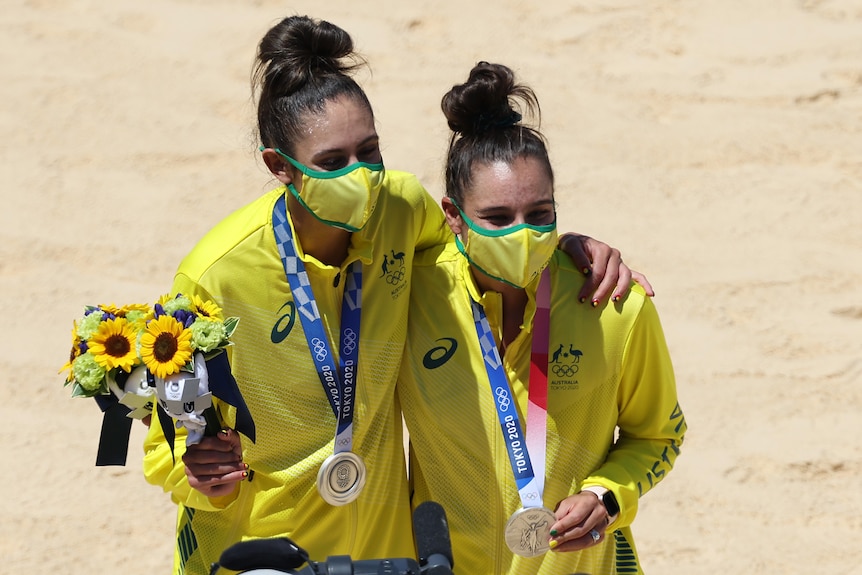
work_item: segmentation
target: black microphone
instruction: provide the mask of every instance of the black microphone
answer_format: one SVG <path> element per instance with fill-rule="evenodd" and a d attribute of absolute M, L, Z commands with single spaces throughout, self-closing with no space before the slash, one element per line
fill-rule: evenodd
<path fill-rule="evenodd" d="M 235 544 L 222 552 L 217 565 L 235 571 L 246 571 L 254 569 L 276 569 L 285 571 L 297 568 L 308 561 L 308 553 L 288 538 L 270 538 L 264 539 L 247 540 Z"/>
<path fill-rule="evenodd" d="M 444 509 L 439 503 L 432 501 L 426 501 L 417 506 L 413 514 L 414 533 L 421 571 L 424 575 L 452 575 L 452 570 L 454 563 L 447 519 Z"/>

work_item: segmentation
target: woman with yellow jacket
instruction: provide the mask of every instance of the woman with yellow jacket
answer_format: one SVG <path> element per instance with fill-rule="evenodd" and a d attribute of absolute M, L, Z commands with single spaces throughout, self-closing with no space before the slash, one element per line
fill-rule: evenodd
<path fill-rule="evenodd" d="M 578 304 L 567 295 L 580 289 L 584 277 L 557 248 L 553 173 L 542 134 L 522 124 L 520 111 L 539 110 L 533 91 L 516 83 L 508 67 L 481 62 L 472 70 L 466 83 L 454 87 L 443 99 L 443 109 L 452 132 L 446 169 L 446 194 L 441 203 L 455 238 L 448 245 L 425 251 L 414 262 L 407 344 L 398 389 L 410 436 L 414 507 L 428 499 L 441 503 L 448 517 L 456 574 L 592 574 L 641 573 L 631 530 L 639 499 L 667 475 L 677 457 L 686 427 L 677 399 L 672 366 L 655 307 L 638 285 L 623 297 L 595 308 Z"/>

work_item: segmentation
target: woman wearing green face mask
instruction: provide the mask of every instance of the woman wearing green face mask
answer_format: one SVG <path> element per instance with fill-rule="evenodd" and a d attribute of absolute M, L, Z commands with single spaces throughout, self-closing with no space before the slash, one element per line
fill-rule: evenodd
<path fill-rule="evenodd" d="M 356 62 L 350 35 L 333 24 L 295 15 L 276 24 L 260 41 L 255 77 L 259 92 L 258 123 L 262 160 L 281 185 L 222 221 L 187 256 L 178 269 L 172 291 L 217 301 L 226 315 L 240 317 L 230 357 L 232 370 L 258 429 L 255 444 L 235 433 L 235 412 L 229 405 L 217 404 L 226 431 L 187 449 L 179 431 L 172 456 L 157 420 L 148 433 L 144 470 L 148 480 L 168 491 L 179 506 L 175 573 L 204 574 L 230 544 L 249 538 L 291 537 L 315 559 L 344 554 L 359 559 L 414 556 L 400 414 L 394 392 L 404 344 L 414 252 L 446 243 L 450 236 L 441 211 L 413 175 L 384 168 L 371 106 L 364 92 L 349 75 Z M 609 252 L 591 244 L 602 266 Z"/>
<path fill-rule="evenodd" d="M 429 499 L 442 504 L 448 516 L 456 574 L 642 573 L 630 529 L 639 499 L 671 470 L 687 428 L 677 401 L 673 372 L 655 307 L 638 286 L 618 301 L 593 308 L 571 301 L 585 280 L 567 257 L 557 250 L 553 173 L 542 134 L 522 124 L 520 111 L 539 111 L 533 91 L 516 83 L 510 68 L 482 62 L 473 69 L 466 83 L 454 87 L 443 99 L 443 109 L 453 133 L 446 168 L 446 195 L 441 202 L 455 238 L 449 245 L 424 251 L 415 260 L 407 343 L 398 390 L 411 441 L 411 475 L 414 507 Z"/>

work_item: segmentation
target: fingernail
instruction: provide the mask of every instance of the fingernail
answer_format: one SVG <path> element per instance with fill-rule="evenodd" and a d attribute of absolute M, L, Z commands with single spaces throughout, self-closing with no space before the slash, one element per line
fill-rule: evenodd
<path fill-rule="evenodd" d="M 612 297 L 612 301 L 616 303 L 617 302 L 621 299 L 619 295 L 615 295 Z"/>
<path fill-rule="evenodd" d="M 551 549 L 555 549 L 559 544 L 559 542 L 555 539 L 551 539 L 549 542 L 549 548 Z"/>
<path fill-rule="evenodd" d="M 244 463 L 244 467 L 246 471 L 249 469 L 249 465 L 246 463 Z"/>
<path fill-rule="evenodd" d="M 587 276 L 591 274 L 591 270 L 589 267 L 585 267 L 582 269 L 582 273 Z"/>
<path fill-rule="evenodd" d="M 584 296 L 583 296 L 579 298 L 580 303 L 585 303 L 587 298 Z"/>
<path fill-rule="evenodd" d="M 242 473 L 242 477 L 245 478 L 249 476 L 247 475 L 249 475 L 247 471 L 243 471 Z"/>
<path fill-rule="evenodd" d="M 550 533 L 551 536 L 556 536 L 558 532 L 556 531 L 558 530 L 551 530 Z"/>
<path fill-rule="evenodd" d="M 591 303 L 592 307 L 596 308 L 599 304 L 599 300 L 595 299 L 593 299 Z"/>

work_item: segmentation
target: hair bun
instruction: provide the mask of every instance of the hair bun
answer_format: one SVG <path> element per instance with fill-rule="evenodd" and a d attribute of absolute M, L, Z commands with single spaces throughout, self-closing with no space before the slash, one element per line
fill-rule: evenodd
<path fill-rule="evenodd" d="M 481 61 L 472 69 L 466 82 L 455 86 L 442 98 L 441 107 L 451 130 L 464 136 L 478 135 L 491 130 L 508 128 L 521 122 L 522 116 L 516 105 L 519 99 L 527 110 L 538 109 L 538 103 L 532 91 L 528 87 L 516 84 L 514 72 L 506 66 Z"/>
<path fill-rule="evenodd" d="M 271 94 L 286 95 L 295 91 L 305 84 L 323 75 L 334 74 L 347 74 L 363 63 L 355 53 L 352 39 L 346 31 L 327 21 L 313 19 L 307 16 L 292 16 L 284 19 L 270 29 L 262 39 L 258 48 L 258 63 L 255 78 L 263 89 Z"/>

